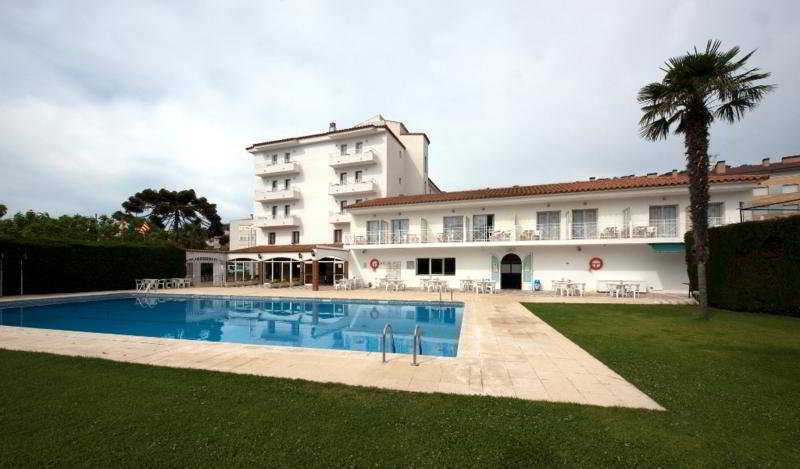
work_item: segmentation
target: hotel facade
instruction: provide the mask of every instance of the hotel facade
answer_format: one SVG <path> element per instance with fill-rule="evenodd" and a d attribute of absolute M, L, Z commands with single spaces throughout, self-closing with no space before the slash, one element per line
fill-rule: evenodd
<path fill-rule="evenodd" d="M 428 135 L 409 131 L 403 123 L 378 116 L 349 128 L 337 129 L 333 123 L 326 132 L 257 143 L 246 149 L 253 155 L 255 186 L 251 219 L 231 221 L 231 250 L 219 256 L 257 282 L 330 283 L 340 277 L 356 277 L 373 286 L 382 278 L 398 278 L 411 288 L 432 276 L 445 280 L 455 289 L 462 279 L 492 279 L 502 289 L 549 290 L 553 280 L 568 279 L 585 284 L 588 291 L 603 291 L 606 280 L 638 280 L 648 291 L 685 292 L 687 279 L 683 235 L 690 229 L 688 179 L 682 171 L 559 183 L 451 192 L 442 192 L 428 176 Z M 719 160 L 710 172 L 709 224 L 713 226 L 739 222 L 743 217 L 740 208 L 778 190 L 782 201 L 793 200 L 800 174 L 800 157 L 787 157 L 777 163 L 731 167 Z M 783 178 L 777 190 L 768 181 Z"/>

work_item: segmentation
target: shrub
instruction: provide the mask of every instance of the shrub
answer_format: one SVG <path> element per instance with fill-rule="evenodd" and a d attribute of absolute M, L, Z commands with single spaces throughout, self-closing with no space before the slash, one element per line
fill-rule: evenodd
<path fill-rule="evenodd" d="M 709 229 L 708 293 L 710 306 L 738 311 L 760 312 L 800 317 L 800 276 L 797 272 L 800 267 L 800 216 L 740 223 Z M 688 276 L 693 289 L 697 290 L 696 268 L 691 255 L 692 237 L 690 232 L 686 236 Z"/>
<path fill-rule="evenodd" d="M 12 240 L 0 238 L 0 252 L 3 256 L 2 262 L 3 274 L 3 295 L 15 295 L 20 293 L 20 259 L 23 258 L 24 294 L 37 294 L 132 289 L 136 278 L 168 278 L 185 276 L 185 252 L 177 247 L 167 246 L 148 246 L 125 244 L 105 244 L 65 243 L 48 240 Z"/>

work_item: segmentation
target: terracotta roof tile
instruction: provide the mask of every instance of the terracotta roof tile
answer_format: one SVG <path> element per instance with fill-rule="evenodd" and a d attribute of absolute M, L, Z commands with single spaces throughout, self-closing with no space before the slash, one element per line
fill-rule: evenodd
<path fill-rule="evenodd" d="M 536 196 L 586 192 L 680 186 L 688 185 L 688 177 L 684 175 L 675 176 L 648 176 L 600 179 L 589 181 L 582 181 L 536 185 L 495 188 L 405 196 L 399 196 L 373 199 L 350 205 L 346 208 L 363 208 L 385 206 L 430 203 L 485 199 L 489 199 Z M 741 182 L 756 182 L 768 177 L 763 175 L 743 174 L 745 175 L 709 175 L 709 182 L 713 184 Z"/>

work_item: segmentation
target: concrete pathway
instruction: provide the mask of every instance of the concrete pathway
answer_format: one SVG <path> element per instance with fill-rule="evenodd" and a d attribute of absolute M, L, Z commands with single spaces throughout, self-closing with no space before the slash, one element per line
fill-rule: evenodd
<path fill-rule="evenodd" d="M 455 358 L 422 356 L 418 367 L 410 366 L 411 355 L 389 354 L 389 362 L 384 364 L 379 353 L 209 342 L 0 326 L 0 348 L 103 358 L 112 360 L 163 366 L 190 368 L 348 384 L 418 392 L 436 392 L 516 397 L 522 399 L 663 410 L 661 406 L 609 368 L 523 307 L 519 302 L 666 303 L 688 303 L 678 295 L 650 295 L 639 300 L 616 300 L 598 295 L 581 298 L 557 297 L 526 293 L 486 295 L 455 293 L 452 299 L 466 303 L 458 352 Z M 196 288 L 168 291 L 169 294 L 200 294 L 242 296 L 417 300 L 438 300 L 439 294 L 416 291 L 390 292 L 375 290 L 334 291 L 326 290 L 316 292 L 304 288 L 276 289 L 245 287 L 241 288 Z M 22 299 L 18 297 L 0 298 L 0 305 L 5 301 Z M 49 298 L 51 294 L 27 298 Z"/>

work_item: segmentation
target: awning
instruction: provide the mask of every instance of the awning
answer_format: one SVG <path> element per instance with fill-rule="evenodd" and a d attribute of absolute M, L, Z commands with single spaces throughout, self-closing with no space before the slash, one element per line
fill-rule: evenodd
<path fill-rule="evenodd" d="M 650 243 L 649 245 L 654 252 L 659 253 L 681 253 L 685 252 L 685 248 L 684 243 Z"/>

